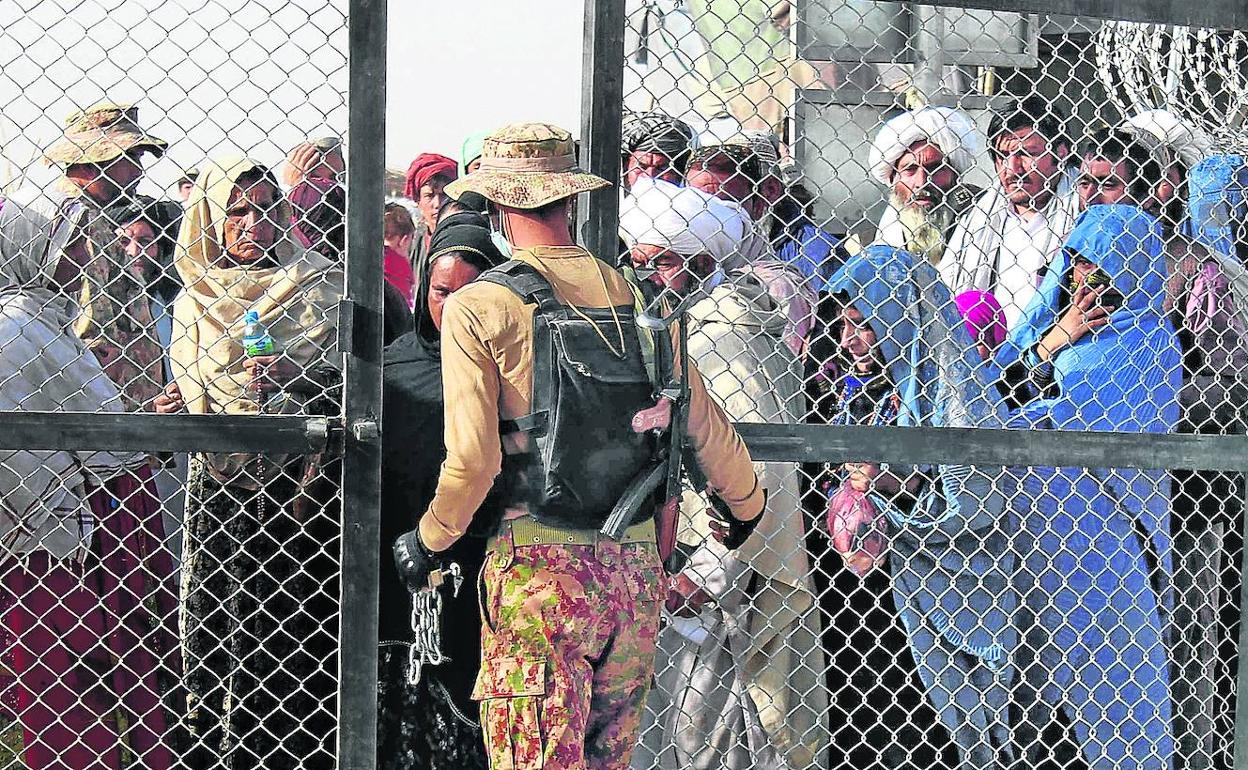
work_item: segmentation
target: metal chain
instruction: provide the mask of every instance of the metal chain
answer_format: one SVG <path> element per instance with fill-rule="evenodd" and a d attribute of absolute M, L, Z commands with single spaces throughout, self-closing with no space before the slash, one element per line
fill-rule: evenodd
<path fill-rule="evenodd" d="M 443 654 L 441 642 L 441 621 L 444 598 L 442 589 L 449 578 L 451 582 L 451 598 L 457 597 L 463 582 L 463 573 L 458 563 L 452 563 L 444 570 L 436 570 L 429 576 L 429 584 L 413 594 L 410 624 L 414 640 L 409 649 L 408 672 L 407 678 L 408 684 L 413 686 L 419 683 L 425 665 L 438 666 L 450 660 L 450 656 Z"/>

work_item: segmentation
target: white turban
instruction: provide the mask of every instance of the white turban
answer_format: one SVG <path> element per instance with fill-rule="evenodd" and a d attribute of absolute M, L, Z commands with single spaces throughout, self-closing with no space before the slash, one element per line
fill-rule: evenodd
<path fill-rule="evenodd" d="M 872 177 L 884 184 L 889 184 L 895 163 L 917 142 L 926 141 L 935 145 L 942 151 L 951 167 L 961 175 L 970 170 L 987 144 L 971 117 L 961 110 L 947 107 L 926 107 L 897 115 L 884 124 L 871 147 L 869 158 L 869 172 Z"/>
<path fill-rule="evenodd" d="M 622 204 L 619 221 L 620 235 L 630 248 L 639 244 L 662 247 L 682 256 L 710 255 L 719 263 L 740 252 L 743 242 L 753 233 L 753 224 L 748 214 L 740 205 L 721 200 L 694 188 L 677 186 L 662 180 L 643 178 L 636 182 Z"/>
<path fill-rule="evenodd" d="M 1213 152 L 1213 141 L 1203 130 L 1185 122 L 1174 113 L 1163 109 L 1154 109 L 1141 112 L 1125 121 L 1120 129 L 1138 138 L 1154 151 L 1161 149 L 1169 153 L 1170 158 L 1178 158 L 1189 170 Z"/>

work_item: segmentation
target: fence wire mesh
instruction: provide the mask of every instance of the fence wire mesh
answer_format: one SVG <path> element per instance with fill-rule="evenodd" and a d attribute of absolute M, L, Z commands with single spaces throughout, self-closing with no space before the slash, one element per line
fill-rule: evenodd
<path fill-rule="evenodd" d="M 128 436 L 124 449 L 8 451 L 0 464 L 3 577 L 0 716 L 5 726 L 0 766 L 16 768 L 328 768 L 336 766 L 342 466 L 341 452 L 239 445 L 225 452 L 195 438 L 228 431 L 229 418 L 320 418 L 341 421 L 344 357 L 338 346 L 338 310 L 344 291 L 346 197 L 343 137 L 347 115 L 347 2 L 298 0 L 277 7 L 255 2 L 150 3 L 90 1 L 6 3 L 0 10 L 0 225 L 1 409 L 72 413 L 85 430 L 105 424 Z M 143 413 L 208 415 L 196 431 L 183 431 L 180 452 L 141 451 L 141 430 L 127 423 Z"/>
<path fill-rule="evenodd" d="M 730 418 L 744 422 L 1243 435 L 1245 345 L 1243 85 L 1248 57 L 1243 32 L 892 2 L 641 0 L 626 4 L 620 231 L 623 263 L 686 304 L 690 355 Z M 680 575 L 666 621 L 634 768 L 666 767 L 1233 767 L 1245 491 L 1241 474 L 1184 469 L 1179 453 L 1162 469 L 1042 466 L 1003 458 L 1000 467 L 966 466 L 955 444 L 932 465 L 896 464 L 879 442 L 864 447 L 861 463 L 763 463 L 770 518 L 753 549 L 727 555 L 709 540 L 705 508 L 687 494 L 681 540 L 690 560 Z"/>
<path fill-rule="evenodd" d="M 1248 358 L 1248 163 L 1242 158 L 1246 45 L 1242 32 L 858 0 L 628 0 L 620 222 L 621 263 L 682 311 L 689 357 L 731 420 L 766 425 L 782 438 L 797 425 L 974 428 L 1242 435 Z M 632 745 L 631 767 L 856 767 L 1233 768 L 1245 492 L 1239 472 L 1157 468 L 1041 466 L 1031 462 L 965 465 L 953 444 L 940 462 L 903 463 L 873 443 L 856 462 L 759 462 L 768 510 L 758 533 L 735 553 L 714 541 L 708 500 L 687 489 L 652 683 Z M 356 318 L 340 318 L 345 240 L 346 5 L 342 2 L 145 4 L 125 1 L 0 5 L 3 191 L 0 207 L 0 409 L 124 418 L 148 412 L 234 418 L 331 417 L 351 412 L 339 339 L 352 340 Z M 54 449 L 6 451 L 0 459 L 3 642 L 0 699 L 5 767 L 334 767 L 339 736 L 373 720 L 338 716 L 340 637 L 377 608 L 340 606 L 343 572 L 344 462 L 334 449 L 198 451 L 191 437 L 182 453 Z M 481 598 L 471 587 L 449 600 L 441 648 L 451 659 L 412 685 L 410 599 L 389 570 L 383 573 L 377 722 L 377 766 L 484 766 L 483 739 L 471 698 Z M 428 284 L 427 249 L 446 168 L 385 209 L 386 239 L 409 244 L 408 268 Z M 558 740 L 530 724 L 542 697 L 514 685 L 514 718 L 492 742 L 556 763 Z M 412 283 L 386 289 L 392 335 L 412 326 Z M 410 526 L 407 507 L 382 509 L 386 536 Z M 407 437 L 392 420 L 387 456 Z"/>

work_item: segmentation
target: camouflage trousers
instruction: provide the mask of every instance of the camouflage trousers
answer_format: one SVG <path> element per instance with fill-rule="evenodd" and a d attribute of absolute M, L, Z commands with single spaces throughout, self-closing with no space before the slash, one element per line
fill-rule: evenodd
<path fill-rule="evenodd" d="M 652 678 L 661 604 L 666 587 L 654 543 L 616 543 L 608 540 L 592 545 L 541 544 L 516 546 L 507 529 L 490 543 L 482 576 L 482 662 L 473 697 L 480 702 L 481 723 L 492 770 L 607 770 L 628 768 Z"/>

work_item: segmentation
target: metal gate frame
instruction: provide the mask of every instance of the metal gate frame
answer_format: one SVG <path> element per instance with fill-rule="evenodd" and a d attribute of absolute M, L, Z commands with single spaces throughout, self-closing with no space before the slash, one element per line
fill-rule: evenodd
<path fill-rule="evenodd" d="M 346 293 L 339 310 L 339 346 L 344 355 L 343 413 L 336 417 L 122 414 L 0 412 L 0 442 L 9 450 L 99 450 L 187 452 L 312 453 L 337 445 L 343 454 L 340 646 L 339 651 L 339 768 L 359 770 L 375 767 L 378 600 L 382 314 L 383 291 L 382 234 L 384 151 L 386 8 L 385 0 L 348 0 L 349 123 L 348 130 Z"/>
<path fill-rule="evenodd" d="M 348 243 L 340 344 L 345 358 L 344 413 L 332 418 L 130 414 L 0 413 L 4 450 L 97 450 L 257 452 L 315 452 L 332 444 L 341 445 L 344 459 L 338 760 L 344 770 L 375 768 L 380 488 L 382 262 L 381 258 L 385 128 L 387 7 L 384 0 L 348 0 L 349 50 Z M 1016 431 L 1008 430 L 744 424 L 737 426 L 757 460 L 793 462 L 863 460 L 914 464 L 944 462 L 992 465 L 1050 465 L 1248 471 L 1248 437 Z M 590 172 L 618 182 L 624 53 L 624 0 L 586 1 L 582 124 L 583 158 Z M 991 10 L 1025 11 L 1195 26 L 1248 27 L 1248 8 L 1236 0 L 1208 0 L 1199 4 L 1170 0 L 932 0 L 935 4 Z M 601 257 L 617 249 L 617 197 L 610 188 L 591 195 L 580 216 L 582 242 Z M 1236 766 L 1248 768 L 1248 698 L 1239 698 L 1234 735 Z M 1238 692 L 1248 693 L 1248 624 L 1240 624 Z M 1241 586 L 1241 606 L 1248 607 L 1248 586 Z M 1248 573 L 1248 550 L 1242 568 Z"/>

